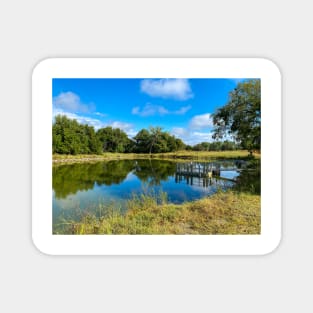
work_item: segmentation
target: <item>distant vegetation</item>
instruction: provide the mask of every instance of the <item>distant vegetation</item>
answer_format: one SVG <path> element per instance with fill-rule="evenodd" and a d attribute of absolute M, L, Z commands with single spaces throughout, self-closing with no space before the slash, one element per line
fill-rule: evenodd
<path fill-rule="evenodd" d="M 92 154 L 81 154 L 77 155 L 63 154 L 53 154 L 52 159 L 54 165 L 62 164 L 67 163 L 67 164 L 80 163 L 93 163 L 102 161 L 117 160 L 131 160 L 148 159 L 152 160 L 156 159 L 163 160 L 175 160 L 175 162 L 186 162 L 186 160 L 208 161 L 212 162 L 218 160 L 233 159 L 250 160 L 254 159 L 259 160 L 261 156 L 261 153 L 256 153 L 252 156 L 248 154 L 247 150 L 221 151 L 189 151 L 183 150 L 181 151 L 149 154 L 147 153 L 119 153 L 107 152 L 100 155 Z"/>
<path fill-rule="evenodd" d="M 184 150 L 193 151 L 227 151 L 240 149 L 240 146 L 230 141 L 203 142 L 192 146 L 187 145 L 180 139 L 164 131 L 159 127 L 152 127 L 140 130 L 133 139 L 129 139 L 126 133 L 122 129 L 109 127 L 102 128 L 97 131 L 91 126 L 80 124 L 75 120 L 70 119 L 63 115 L 59 115 L 55 117 L 52 129 L 53 137 L 53 153 L 77 155 L 78 154 L 100 154 L 108 152 L 121 153 L 160 153 L 175 152 Z"/>

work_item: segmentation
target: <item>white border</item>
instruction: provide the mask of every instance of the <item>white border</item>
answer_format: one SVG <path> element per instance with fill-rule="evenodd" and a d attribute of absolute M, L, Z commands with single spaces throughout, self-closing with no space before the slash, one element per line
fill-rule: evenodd
<path fill-rule="evenodd" d="M 278 67 L 270 60 L 259 58 L 99 58 L 56 58 L 43 60 L 34 68 L 32 79 L 32 235 L 35 246 L 43 253 L 54 255 L 228 255 L 256 255 L 270 253 L 278 246 L 281 238 L 281 76 Z M 52 112 L 52 78 L 165 78 L 261 78 L 261 103 L 262 125 L 261 135 L 262 155 L 261 178 L 261 235 L 118 235 L 85 235 L 81 236 L 65 235 L 52 235 L 52 132 L 51 128 Z"/>

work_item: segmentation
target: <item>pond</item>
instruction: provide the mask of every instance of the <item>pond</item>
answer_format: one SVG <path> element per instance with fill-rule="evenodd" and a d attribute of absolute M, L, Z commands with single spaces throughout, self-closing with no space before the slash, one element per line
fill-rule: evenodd
<path fill-rule="evenodd" d="M 225 190 L 231 188 L 237 188 L 244 190 L 254 188 L 253 192 L 259 193 L 260 177 L 260 172 L 247 170 L 246 162 L 236 160 L 219 162 L 182 162 L 148 159 L 139 159 L 137 160 L 113 160 L 104 162 L 63 165 L 53 167 L 52 197 L 53 209 L 53 224 L 57 225 L 60 221 L 69 220 L 78 220 L 87 212 L 99 215 L 99 204 L 113 204 L 123 212 L 127 200 L 132 198 L 134 194 L 146 193 L 151 195 L 165 192 L 170 203 L 180 203 L 197 199 L 214 194 L 219 189 Z M 205 174 L 213 169 L 217 171 L 212 178 Z"/>

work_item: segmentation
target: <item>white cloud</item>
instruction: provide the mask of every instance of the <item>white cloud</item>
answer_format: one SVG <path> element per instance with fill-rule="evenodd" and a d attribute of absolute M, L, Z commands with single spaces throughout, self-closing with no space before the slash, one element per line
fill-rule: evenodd
<path fill-rule="evenodd" d="M 185 128 L 177 127 L 173 127 L 171 131 L 172 134 L 179 138 L 183 137 L 187 137 L 189 135 L 189 131 Z"/>
<path fill-rule="evenodd" d="M 192 108 L 191 105 L 186 106 L 182 107 L 178 110 L 173 112 L 173 113 L 178 115 L 182 115 L 184 114 Z"/>
<path fill-rule="evenodd" d="M 78 123 L 83 124 L 87 124 L 94 127 L 96 129 L 103 127 L 103 122 L 97 119 L 91 118 L 86 116 L 82 116 L 74 113 L 64 111 L 61 109 L 55 109 L 54 107 L 53 111 L 53 115 L 52 113 L 53 118 L 57 115 L 64 115 L 70 119 L 74 119 L 77 120 Z"/>
<path fill-rule="evenodd" d="M 213 133 L 211 131 L 205 132 L 199 132 L 195 131 L 185 128 L 177 127 L 173 127 L 171 131 L 171 134 L 178 138 L 180 138 L 185 143 L 189 145 L 194 145 L 201 142 L 211 142 L 213 141 L 212 136 Z"/>
<path fill-rule="evenodd" d="M 113 128 L 118 128 L 124 131 L 127 135 L 130 138 L 134 137 L 137 133 L 137 131 L 133 128 L 133 124 L 128 123 L 119 121 L 108 121 L 102 126 L 105 127 L 110 126 Z"/>
<path fill-rule="evenodd" d="M 114 121 L 112 122 L 108 122 L 108 126 L 111 126 L 113 128 L 119 128 L 123 130 L 127 130 L 131 128 L 132 126 L 132 124 L 128 123 L 126 123 L 118 121 Z"/>
<path fill-rule="evenodd" d="M 197 139 L 198 142 L 204 142 L 202 141 L 209 142 L 213 141 L 212 134 L 213 136 L 213 132 L 193 132 L 192 134 L 193 138 Z"/>
<path fill-rule="evenodd" d="M 81 102 L 80 97 L 76 94 L 72 92 L 68 91 L 70 92 L 63 92 L 61 93 L 57 96 L 53 98 L 53 103 L 54 107 L 60 109 L 64 110 L 68 112 L 76 113 L 80 112 L 81 113 L 88 113 L 94 110 L 95 108 L 94 104 L 85 104 Z"/>
<path fill-rule="evenodd" d="M 139 106 L 134 107 L 132 110 L 132 114 L 141 116 L 142 117 L 152 116 L 157 115 L 161 116 L 169 114 L 184 115 L 188 110 L 192 109 L 190 105 L 182 107 L 179 109 L 175 111 L 170 111 L 163 106 L 159 105 L 156 105 L 148 103 L 141 110 Z"/>
<path fill-rule="evenodd" d="M 198 115 L 194 116 L 191 120 L 189 124 L 189 128 L 197 130 L 201 129 L 210 128 L 214 125 L 213 124 L 212 118 L 210 113 L 205 113 L 207 114 Z"/>
<path fill-rule="evenodd" d="M 185 100 L 193 97 L 192 91 L 189 83 L 188 79 L 145 79 L 141 81 L 141 91 L 151 96 L 152 97 L 171 98 L 179 100 Z"/>
<path fill-rule="evenodd" d="M 192 118 L 185 128 L 181 127 L 172 127 L 171 133 L 175 136 L 179 138 L 184 142 L 189 145 L 194 145 L 201 142 L 210 142 L 214 141 L 212 137 L 213 133 L 212 129 L 213 125 L 211 116 L 208 112 L 207 114 L 197 115 Z"/>
<path fill-rule="evenodd" d="M 138 131 L 132 128 L 132 129 L 125 131 L 125 132 L 129 138 L 131 138 L 135 137 L 138 132 Z"/>
<path fill-rule="evenodd" d="M 108 115 L 103 113 L 97 112 L 95 112 L 94 114 L 101 117 L 105 117 Z"/>
<path fill-rule="evenodd" d="M 141 111 L 139 106 L 133 108 L 132 110 L 132 114 L 141 116 L 143 117 L 157 115 L 161 115 L 161 116 L 169 113 L 169 111 L 165 108 L 163 106 L 150 104 L 146 104 Z"/>
<path fill-rule="evenodd" d="M 141 114 L 140 113 L 140 108 L 138 105 L 136 108 L 135 106 L 132 110 L 132 114 L 137 115 Z"/>
<path fill-rule="evenodd" d="M 60 109 L 53 109 L 53 115 L 52 113 L 53 118 L 58 115 L 64 115 L 70 119 L 76 119 L 78 123 L 82 124 L 86 124 L 95 128 L 95 130 L 109 126 L 113 128 L 119 128 L 125 132 L 128 136 L 128 137 L 132 137 L 136 135 L 137 131 L 134 129 L 132 124 L 119 121 L 107 121 L 103 122 L 98 119 L 88 117 L 69 112 L 64 111 Z"/>
<path fill-rule="evenodd" d="M 112 122 L 107 122 L 105 126 L 111 126 L 113 128 L 118 128 L 124 131 L 130 138 L 135 136 L 137 133 L 137 131 L 133 128 L 133 124 L 123 122 L 119 121 L 114 121 Z"/>

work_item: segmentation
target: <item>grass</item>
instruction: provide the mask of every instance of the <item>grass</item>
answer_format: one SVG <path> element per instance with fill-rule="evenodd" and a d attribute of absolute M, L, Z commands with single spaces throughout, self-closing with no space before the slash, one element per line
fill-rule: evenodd
<path fill-rule="evenodd" d="M 100 155 L 67 155 L 53 154 L 52 161 L 53 159 L 53 163 L 67 163 L 90 162 L 94 162 L 104 160 L 132 159 L 145 159 L 149 158 L 162 159 L 174 159 L 179 160 L 192 159 L 205 160 L 228 159 L 240 159 L 249 158 L 249 153 L 245 150 L 236 150 L 234 151 L 183 151 L 164 153 L 158 153 L 150 155 L 148 154 L 126 153 L 104 153 Z M 260 154 L 255 152 L 254 157 L 260 159 Z"/>
<path fill-rule="evenodd" d="M 70 222 L 63 228 L 63 233 L 72 234 L 260 234 L 261 224 L 260 196 L 247 193 L 237 193 L 233 191 L 229 191 L 223 192 L 221 191 L 208 198 L 204 198 L 196 201 L 188 202 L 179 205 L 168 203 L 166 193 L 161 193 L 157 195 L 149 194 L 133 195 L 132 199 L 127 202 L 127 212 L 124 214 L 112 206 L 100 208 L 103 213 L 99 216 L 87 214 L 78 222 Z M 54 231 L 55 234 L 62 234 L 62 231 Z"/>
<path fill-rule="evenodd" d="M 170 158 L 175 158 L 200 159 L 225 159 L 230 158 L 228 159 L 243 158 L 248 158 L 250 153 L 246 150 L 234 150 L 232 151 L 182 151 L 172 152 L 161 154 L 153 154 L 157 157 L 162 157 L 162 156 Z M 257 158 L 260 158 L 260 153 L 256 153 L 253 155 Z"/>

